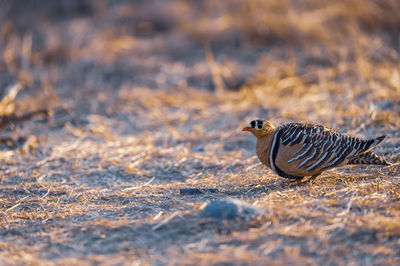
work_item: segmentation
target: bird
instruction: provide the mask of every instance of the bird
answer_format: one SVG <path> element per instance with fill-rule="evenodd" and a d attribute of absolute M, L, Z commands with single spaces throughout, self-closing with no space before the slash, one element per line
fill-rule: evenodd
<path fill-rule="evenodd" d="M 370 164 L 387 166 L 392 165 L 383 158 L 374 153 L 370 150 L 382 142 L 387 135 L 380 136 L 376 138 L 365 140 L 345 134 L 342 134 L 335 130 L 321 125 L 306 123 L 288 123 L 275 127 L 269 120 L 254 120 L 241 130 L 252 133 L 257 138 L 256 153 L 261 163 L 269 167 L 278 175 L 285 178 L 300 180 L 307 176 L 311 176 L 310 180 L 314 179 L 326 170 L 348 164 Z"/>

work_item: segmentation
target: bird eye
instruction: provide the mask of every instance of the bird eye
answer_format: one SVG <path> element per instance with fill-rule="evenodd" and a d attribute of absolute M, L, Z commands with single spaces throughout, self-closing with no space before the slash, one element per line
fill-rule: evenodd
<path fill-rule="evenodd" d="M 262 128 L 262 124 L 258 124 L 258 128 L 261 129 Z"/>

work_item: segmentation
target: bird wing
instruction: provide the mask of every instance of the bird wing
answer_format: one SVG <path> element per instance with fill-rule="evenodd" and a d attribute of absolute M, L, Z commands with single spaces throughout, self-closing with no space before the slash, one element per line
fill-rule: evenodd
<path fill-rule="evenodd" d="M 386 165 L 391 165 L 391 163 L 386 161 L 385 159 L 379 156 L 371 151 L 367 151 L 367 152 L 362 153 L 355 156 L 346 163 L 349 164 L 367 164 Z"/>
<path fill-rule="evenodd" d="M 317 125 L 297 123 L 291 123 L 278 127 L 278 133 L 280 137 L 280 145 L 283 145 L 282 149 L 295 145 L 299 145 L 302 147 L 286 162 L 289 163 L 296 162 L 297 168 L 311 172 L 319 172 L 340 165 L 344 161 L 368 150 L 374 146 L 377 145 L 376 140 L 365 140 L 341 134 L 334 130 L 323 126 Z"/>

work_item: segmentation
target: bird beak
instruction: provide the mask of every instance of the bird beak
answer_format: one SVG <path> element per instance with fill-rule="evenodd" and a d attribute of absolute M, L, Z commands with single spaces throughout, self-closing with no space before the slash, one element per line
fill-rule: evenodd
<path fill-rule="evenodd" d="M 250 131 L 251 127 L 245 127 L 241 130 L 244 131 Z"/>

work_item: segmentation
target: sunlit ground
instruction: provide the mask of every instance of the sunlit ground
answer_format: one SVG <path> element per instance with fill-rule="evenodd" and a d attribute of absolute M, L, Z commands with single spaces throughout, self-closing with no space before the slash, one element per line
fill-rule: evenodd
<path fill-rule="evenodd" d="M 255 139 L 241 132 L 241 128 L 254 119 L 268 119 L 277 124 L 295 121 L 319 123 L 362 138 L 369 138 L 387 134 L 387 139 L 373 151 L 394 163 L 400 161 L 400 3 L 396 1 L 265 1 L 259 0 L 211 1 L 45 1 L 0 1 L 0 84 L 4 98 L 0 105 L 2 134 L 0 184 L 0 261 L 4 264 L 62 265 L 67 264 L 229 264 L 251 265 L 302 264 L 358 265 L 363 264 L 400 264 L 400 167 L 348 166 L 326 172 L 311 183 L 297 183 L 279 177 L 259 162 L 255 155 Z M 261 212 L 250 220 L 218 221 L 202 217 L 199 213 L 209 201 L 227 198 L 239 199 L 256 207 Z M 205 194 L 181 195 L 181 188 L 219 189 Z M 40 110 L 30 117 L 25 115 Z"/>

